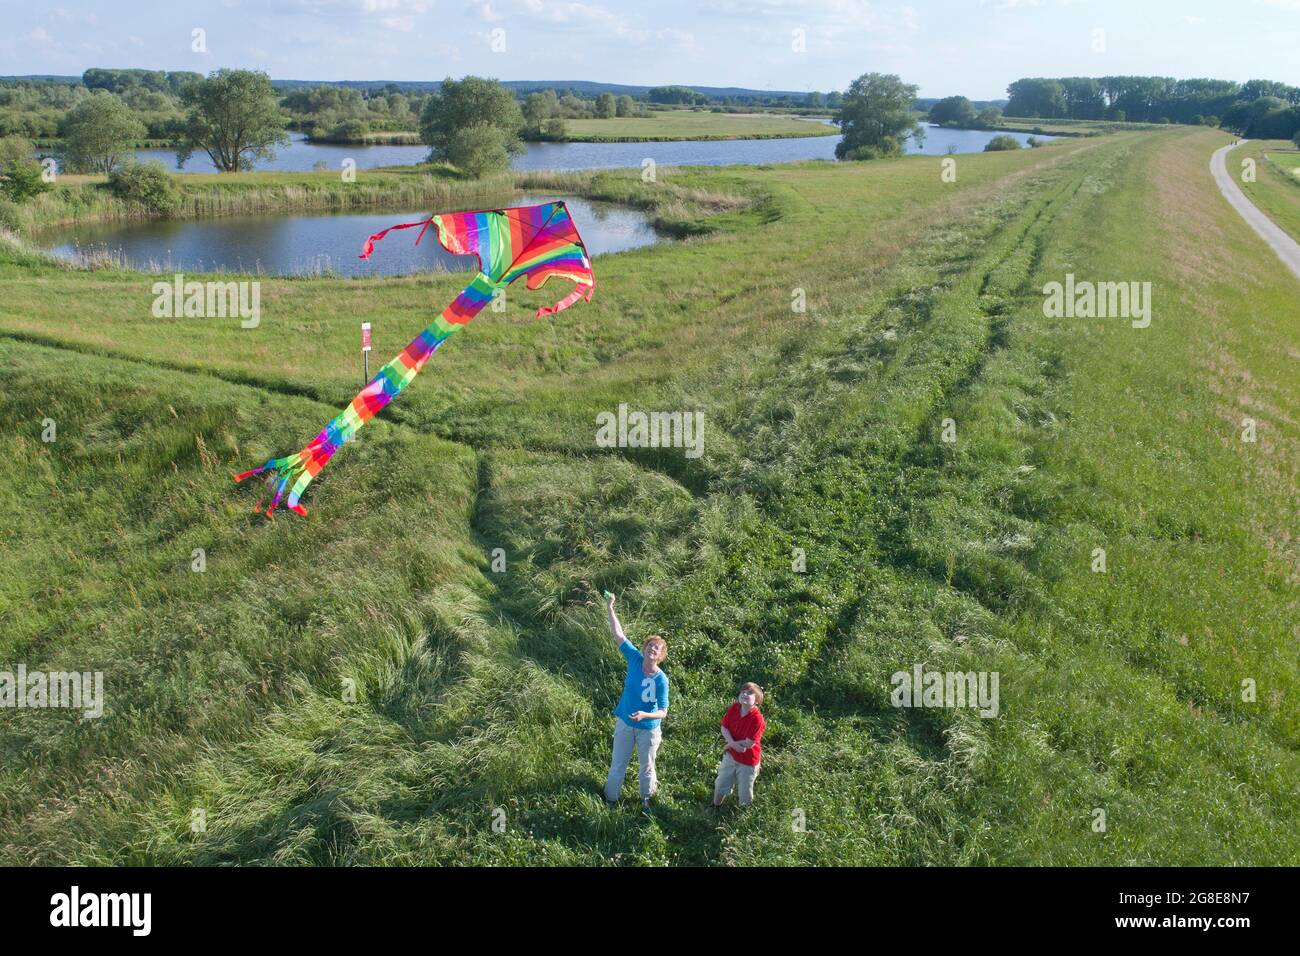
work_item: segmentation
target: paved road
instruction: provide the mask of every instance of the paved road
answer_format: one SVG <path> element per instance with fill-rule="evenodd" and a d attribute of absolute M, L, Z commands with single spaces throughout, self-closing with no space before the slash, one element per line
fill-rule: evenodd
<path fill-rule="evenodd" d="M 1211 171 L 1223 195 L 1251 227 L 1271 248 L 1296 277 L 1300 279 L 1300 245 L 1275 224 L 1248 199 L 1226 167 L 1226 155 L 1234 147 L 1228 144 L 1213 153 L 1210 164 Z"/>

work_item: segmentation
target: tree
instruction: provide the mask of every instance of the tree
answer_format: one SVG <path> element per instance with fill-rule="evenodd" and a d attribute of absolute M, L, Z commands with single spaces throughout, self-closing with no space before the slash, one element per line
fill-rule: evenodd
<path fill-rule="evenodd" d="M 649 101 L 653 103 L 672 105 L 705 105 L 708 101 L 708 97 L 689 88 L 681 86 L 666 86 L 651 88 L 647 94 Z"/>
<path fill-rule="evenodd" d="M 1084 77 L 1072 77 L 1059 79 L 1065 103 L 1065 116 L 1081 119 L 1100 119 L 1104 112 L 1105 104 L 1100 83 L 1097 79 Z"/>
<path fill-rule="evenodd" d="M 619 117 L 632 117 L 637 115 L 638 109 L 636 102 L 630 95 L 623 94 L 617 98 L 616 115 Z"/>
<path fill-rule="evenodd" d="M 421 115 L 420 128 L 422 142 L 431 147 L 430 159 L 447 161 L 476 177 L 486 172 L 508 166 L 510 157 L 523 151 L 520 133 L 524 125 L 524 117 L 512 93 L 495 80 L 469 76 L 458 82 L 449 78 L 443 82 L 440 92 L 428 97 Z M 494 136 L 487 135 L 487 130 L 494 131 Z"/>
<path fill-rule="evenodd" d="M 543 127 L 542 134 L 543 138 L 550 141 L 563 141 L 567 139 L 567 128 L 564 119 L 557 115 L 547 120 Z"/>
<path fill-rule="evenodd" d="M 613 93 L 606 92 L 599 94 L 596 100 L 595 111 L 596 117 L 603 119 L 614 118 L 617 113 L 617 100 Z"/>
<path fill-rule="evenodd" d="M 1241 87 L 1241 98 L 1249 101 L 1265 97 L 1280 99 L 1284 101 L 1289 101 L 1296 88 L 1289 87 L 1287 84 L 1275 81 L 1257 79 L 1248 81 Z"/>
<path fill-rule="evenodd" d="M 805 96 L 804 106 L 811 109 L 822 108 L 825 104 L 825 99 L 821 93 L 817 91 L 812 91 Z"/>
<path fill-rule="evenodd" d="M 991 106 L 979 111 L 976 118 L 975 125 L 982 128 L 991 128 L 996 127 L 1001 124 L 1003 116 L 1003 112 L 1001 108 L 995 106 Z"/>
<path fill-rule="evenodd" d="M 975 122 L 977 114 L 975 109 L 969 99 L 964 96 L 951 96 L 940 100 L 931 107 L 928 117 L 930 122 L 940 125 L 949 125 L 961 127 L 969 127 Z"/>
<path fill-rule="evenodd" d="M 911 109 L 917 90 L 917 86 L 903 83 L 897 75 L 870 73 L 858 77 L 843 96 L 842 104 L 834 119 L 844 133 L 836 148 L 836 156 L 840 159 L 867 159 L 901 154 L 906 136 L 919 133 L 920 127 Z"/>
<path fill-rule="evenodd" d="M 1064 88 L 1058 80 L 1042 78 L 1026 78 L 1011 83 L 1008 87 L 1009 101 L 1005 109 L 1005 115 L 1020 117 L 1062 117 L 1068 115 Z"/>
<path fill-rule="evenodd" d="M 594 114 L 588 103 L 575 95 L 567 94 L 560 98 L 559 105 L 560 115 L 566 118 L 591 118 Z"/>
<path fill-rule="evenodd" d="M 487 122 L 478 122 L 462 128 L 452 134 L 445 148 L 445 158 L 456 167 L 473 178 L 480 178 L 487 173 L 507 168 L 509 164 L 509 156 L 503 142 L 503 137 L 499 128 Z"/>
<path fill-rule="evenodd" d="M 102 91 L 87 97 L 70 110 L 59 125 L 66 165 L 74 169 L 87 169 L 107 174 L 131 151 L 136 142 L 144 138 L 147 132 L 145 125 L 133 115 L 128 107 L 114 94 Z"/>
<path fill-rule="evenodd" d="M 284 118 L 278 106 L 278 98 L 267 74 L 259 71 L 224 69 L 211 73 L 206 79 L 186 85 L 181 101 L 187 108 L 187 114 L 180 128 L 180 146 L 177 151 L 178 165 L 182 165 L 196 149 L 206 152 L 219 172 L 234 172 L 251 169 L 255 160 L 274 158 L 274 146 L 288 144 Z"/>
<path fill-rule="evenodd" d="M 548 90 L 544 92 L 534 92 L 527 95 L 522 111 L 524 117 L 525 129 L 530 137 L 540 136 L 548 120 L 557 115 L 558 111 L 558 98 L 553 90 Z"/>

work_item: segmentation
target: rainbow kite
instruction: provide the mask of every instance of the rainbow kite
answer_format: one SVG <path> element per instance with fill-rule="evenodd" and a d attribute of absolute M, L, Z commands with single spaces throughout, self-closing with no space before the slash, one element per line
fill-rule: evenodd
<path fill-rule="evenodd" d="M 585 247 L 564 202 L 553 202 L 525 207 L 434 215 L 423 221 L 395 225 L 369 237 L 359 258 L 366 259 L 390 230 L 422 226 L 416 245 L 430 224 L 436 227 L 439 243 L 452 254 L 476 254 L 480 270 L 457 298 L 394 359 L 381 368 L 344 411 L 327 424 L 312 442 L 295 455 L 271 459 L 265 465 L 235 476 L 235 482 L 269 470 L 268 490 L 274 486 L 274 498 L 266 513 L 270 518 L 287 490 L 286 508 L 303 516 L 308 512 L 299 502 L 304 491 L 341 445 L 354 438 L 359 429 L 398 395 L 412 381 L 435 350 L 470 321 L 501 290 L 520 277 L 526 277 L 527 288 L 537 290 L 553 275 L 574 281 L 575 289 L 552 307 L 538 308 L 535 317 L 558 313 L 581 299 L 590 300 L 594 287 L 594 277 Z"/>

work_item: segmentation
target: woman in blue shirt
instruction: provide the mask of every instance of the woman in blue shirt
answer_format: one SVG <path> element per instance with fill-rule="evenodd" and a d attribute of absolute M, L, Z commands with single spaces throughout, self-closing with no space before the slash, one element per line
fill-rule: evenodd
<path fill-rule="evenodd" d="M 643 808 L 647 809 L 657 789 L 655 759 L 661 740 L 660 722 L 667 714 L 669 703 L 669 680 L 658 665 L 667 657 L 667 643 L 661 636 L 650 635 L 639 650 L 628 640 L 614 611 L 615 596 L 607 594 L 608 623 L 619 650 L 628 662 L 623 691 L 614 711 L 615 723 L 611 764 L 604 790 L 605 799 L 612 803 L 618 801 L 634 746 L 639 756 L 639 785 Z"/>

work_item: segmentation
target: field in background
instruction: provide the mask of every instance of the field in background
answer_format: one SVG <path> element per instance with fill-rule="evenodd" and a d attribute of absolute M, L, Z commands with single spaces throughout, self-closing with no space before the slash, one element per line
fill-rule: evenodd
<path fill-rule="evenodd" d="M 1017 117 L 1005 117 L 998 126 L 1000 128 L 1062 136 L 1086 136 L 1117 132 L 1151 131 L 1165 129 L 1167 125 L 1147 123 L 1105 120 L 1063 119 L 1052 119 Z"/>
<path fill-rule="evenodd" d="M 788 138 L 814 136 L 839 135 L 839 128 L 820 123 L 772 113 L 755 113 L 745 114 L 684 110 L 652 111 L 648 116 L 604 119 L 570 119 L 565 122 L 568 141 L 607 142 Z"/>
<path fill-rule="evenodd" d="M 550 186 L 646 203 L 714 234 L 599 258 L 594 302 L 536 323 L 530 308 L 565 291 L 511 289 L 507 314 L 482 313 L 311 487 L 308 520 L 252 516 L 257 490 L 230 484 L 229 474 L 302 446 L 355 391 L 357 324 L 372 320 L 380 357 L 397 351 L 462 285 L 454 275 L 381 280 L 262 279 L 263 324 L 150 317 L 150 275 L 68 271 L 16 250 L 0 251 L 0 435 L 10 452 L 0 460 L 0 663 L 106 672 L 107 716 L 87 722 L 61 711 L 0 712 L 0 861 L 60 863 L 1230 864 L 1300 862 L 1296 547 L 1300 320 L 1295 283 L 1218 194 L 1207 168 L 1222 133 L 1181 128 L 1060 142 L 1043 149 L 957 157 L 957 182 L 941 180 L 941 159 L 662 171 L 656 186 L 629 172 L 553 178 Z M 622 669 L 597 606 L 600 589 L 616 590 L 629 635 L 666 634 L 674 698 L 659 762 L 662 789 L 653 821 L 600 799 Z M 722 710 L 743 679 L 768 690 L 765 765 L 750 812 L 707 810 Z M 890 674 L 915 666 L 1000 673 L 1000 716 L 890 706 Z M 637 409 L 705 411 L 705 453 L 594 447 L 595 416 L 624 402 Z M 1082 280 L 1152 282 L 1153 322 L 1045 318 L 1042 286 L 1069 273 Z"/>

